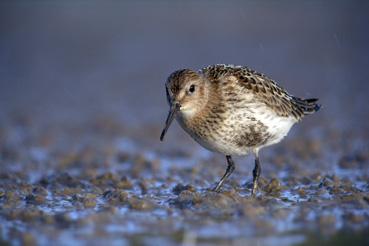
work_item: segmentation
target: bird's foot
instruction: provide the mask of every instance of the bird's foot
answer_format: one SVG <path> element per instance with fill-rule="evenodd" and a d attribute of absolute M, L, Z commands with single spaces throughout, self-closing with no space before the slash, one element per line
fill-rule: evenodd
<path fill-rule="evenodd" d="M 258 188 L 258 184 L 257 180 L 254 180 L 253 183 L 251 191 L 251 196 L 254 197 L 256 196 L 256 193 Z"/>
<path fill-rule="evenodd" d="M 211 189 L 212 192 L 220 193 L 220 189 L 212 188 L 214 189 Z"/>
<path fill-rule="evenodd" d="M 222 182 L 218 182 L 220 183 L 217 183 L 216 187 L 211 190 L 214 192 L 218 192 L 219 194 L 222 184 Z"/>

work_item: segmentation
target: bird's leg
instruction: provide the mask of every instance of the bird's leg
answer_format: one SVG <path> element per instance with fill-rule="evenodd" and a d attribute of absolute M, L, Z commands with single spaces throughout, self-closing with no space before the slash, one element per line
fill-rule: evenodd
<path fill-rule="evenodd" d="M 256 152 L 255 159 L 255 166 L 253 172 L 253 185 L 251 193 L 252 196 L 254 196 L 258 188 L 258 182 L 261 172 L 261 167 L 258 154 Z"/>
<path fill-rule="evenodd" d="M 223 176 L 217 184 L 215 188 L 213 191 L 219 192 L 220 189 L 226 179 L 231 175 L 235 168 L 235 165 L 230 155 L 227 155 L 226 157 L 228 166 L 227 167 L 225 174 Z"/>

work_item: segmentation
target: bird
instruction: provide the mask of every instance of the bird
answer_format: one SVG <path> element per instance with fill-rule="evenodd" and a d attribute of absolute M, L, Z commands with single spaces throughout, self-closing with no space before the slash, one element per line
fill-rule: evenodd
<path fill-rule="evenodd" d="M 259 157 L 259 151 L 263 148 L 280 142 L 288 133 L 292 126 L 306 116 L 312 114 L 320 109 L 321 105 L 317 103 L 317 98 L 303 99 L 292 95 L 267 76 L 245 66 L 219 64 L 208 66 L 196 71 L 188 68 L 175 71 L 169 75 L 165 84 L 167 101 L 169 105 L 169 112 L 160 136 L 162 142 L 174 118 L 179 124 L 195 141 L 208 150 L 226 155 L 227 167 L 225 172 L 212 191 L 220 192 L 223 184 L 236 168 L 232 156 L 245 156 L 252 153 L 255 158 L 251 195 L 255 196 L 258 189 L 258 181 L 261 174 L 261 163 Z"/>

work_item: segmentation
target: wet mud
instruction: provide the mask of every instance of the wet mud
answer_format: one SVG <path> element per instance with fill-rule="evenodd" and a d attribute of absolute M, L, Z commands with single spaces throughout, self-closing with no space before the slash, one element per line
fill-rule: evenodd
<path fill-rule="evenodd" d="M 106 242 L 110 243 L 150 245 L 154 242 L 161 245 L 184 244 L 188 245 L 229 244 L 242 245 L 249 244 L 274 245 L 281 242 L 285 245 L 315 245 L 314 240 L 327 238 L 327 244 L 335 245 L 334 237 L 366 242 L 369 217 L 369 152 L 364 152 L 366 145 L 362 135 L 338 134 L 332 130 L 321 130 L 319 140 L 311 134 L 296 134 L 270 150 L 263 151 L 261 156 L 263 171 L 260 182 L 260 189 L 256 197 L 250 197 L 253 162 L 251 158 L 236 158 L 236 170 L 218 194 L 211 190 L 226 168 L 224 156 L 211 154 L 199 148 L 194 152 L 192 147 L 170 151 L 165 148 L 151 148 L 161 130 L 145 132 L 148 141 L 135 140 L 135 133 L 129 132 L 117 122 L 110 120 L 91 122 L 92 127 L 41 128 L 23 119 L 2 125 L 0 188 L 0 203 L 1 241 L 9 244 L 45 245 L 53 239 L 61 244 Z M 351 144 L 342 149 L 342 145 L 337 149 L 337 143 L 349 140 Z"/>

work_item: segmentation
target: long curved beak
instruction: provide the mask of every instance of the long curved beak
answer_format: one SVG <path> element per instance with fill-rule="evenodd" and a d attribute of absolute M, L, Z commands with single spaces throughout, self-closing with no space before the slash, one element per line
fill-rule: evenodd
<path fill-rule="evenodd" d="M 170 108 L 168 116 L 165 123 L 165 126 L 162 132 L 160 137 L 160 141 L 163 141 L 165 135 L 168 129 L 174 118 L 176 113 L 180 108 L 180 104 L 178 103 L 173 103 Z"/>

